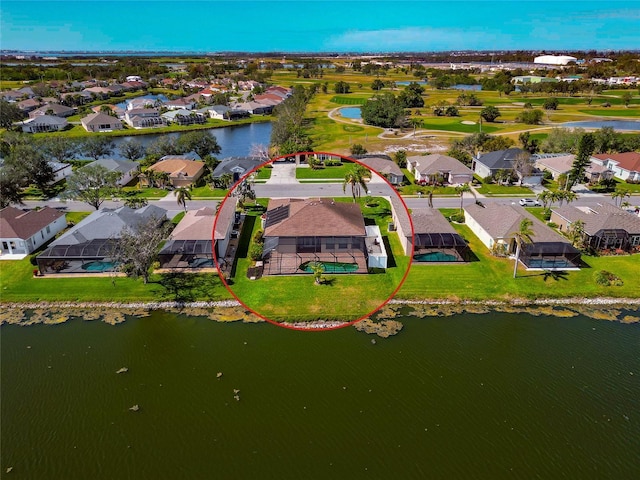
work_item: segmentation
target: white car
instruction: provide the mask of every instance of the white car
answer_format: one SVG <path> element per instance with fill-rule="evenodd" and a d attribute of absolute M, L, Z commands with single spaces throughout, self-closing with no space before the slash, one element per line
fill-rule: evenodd
<path fill-rule="evenodd" d="M 536 207 L 541 206 L 540 202 L 537 200 L 529 198 L 523 198 L 519 200 L 519 204 L 524 207 Z"/>

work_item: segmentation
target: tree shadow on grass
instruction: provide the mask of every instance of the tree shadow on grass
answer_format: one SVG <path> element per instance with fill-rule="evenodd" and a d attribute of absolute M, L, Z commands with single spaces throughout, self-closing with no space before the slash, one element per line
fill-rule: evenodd
<path fill-rule="evenodd" d="M 568 280 L 568 272 L 564 271 L 546 271 L 541 274 L 543 276 L 543 280 L 545 283 L 548 279 L 552 279 L 557 281 L 560 280 Z"/>
<path fill-rule="evenodd" d="M 160 279 L 156 282 L 162 289 L 159 293 L 162 300 L 180 303 L 215 299 L 215 290 L 220 287 L 220 281 L 216 274 L 200 274 L 180 272 L 172 272 L 170 273 L 162 274 Z"/>

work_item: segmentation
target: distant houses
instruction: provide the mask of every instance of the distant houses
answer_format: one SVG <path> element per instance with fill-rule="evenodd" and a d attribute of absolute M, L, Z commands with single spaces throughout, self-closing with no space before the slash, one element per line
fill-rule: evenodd
<path fill-rule="evenodd" d="M 456 159 L 445 155 L 437 154 L 422 156 L 412 156 L 407 158 L 407 169 L 414 174 L 416 182 L 422 184 L 447 183 L 451 185 L 469 183 L 473 180 L 473 171 Z"/>
<path fill-rule="evenodd" d="M 352 155 L 351 158 L 353 158 L 384 177 L 393 185 L 402 185 L 404 178 L 404 174 L 398 165 L 386 155 L 364 154 L 366 155 Z"/>
<path fill-rule="evenodd" d="M 205 167 L 205 163 L 197 160 L 192 160 L 187 157 L 181 156 L 167 156 L 149 167 L 141 177 L 141 184 L 148 186 L 150 181 L 148 172 L 161 173 L 165 174 L 169 184 L 175 187 L 187 187 L 195 184 L 201 178 L 204 173 Z"/>
<path fill-rule="evenodd" d="M 518 173 L 518 164 L 520 164 L 520 183 L 525 184 L 538 185 L 542 183 L 542 173 L 535 170 L 534 162 L 529 153 L 519 148 L 512 147 L 508 149 L 495 151 L 482 154 L 473 159 L 472 164 L 472 168 L 473 172 L 483 179 L 489 177 L 494 177 L 502 171 L 506 171 Z"/>
<path fill-rule="evenodd" d="M 592 155 L 592 161 L 612 171 L 614 176 L 622 180 L 636 181 L 640 181 L 640 153 L 636 152 L 627 152 L 625 153 L 603 154 Z"/>

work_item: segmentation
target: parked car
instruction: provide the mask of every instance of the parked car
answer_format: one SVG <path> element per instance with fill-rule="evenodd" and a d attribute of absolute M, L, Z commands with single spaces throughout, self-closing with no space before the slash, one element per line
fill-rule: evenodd
<path fill-rule="evenodd" d="M 529 198 L 523 198 L 519 200 L 519 204 L 524 207 L 536 207 L 541 206 L 540 202 L 537 200 Z"/>

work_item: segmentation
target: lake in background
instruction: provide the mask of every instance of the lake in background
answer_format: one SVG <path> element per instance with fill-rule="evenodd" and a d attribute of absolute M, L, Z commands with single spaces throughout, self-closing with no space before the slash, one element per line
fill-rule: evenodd
<path fill-rule="evenodd" d="M 307 479 L 313 478 L 484 479 L 632 479 L 640 470 L 640 409 L 640 325 L 595 320 L 584 317 L 559 318 L 509 314 L 461 315 L 451 317 L 401 318 L 405 326 L 398 336 L 382 340 L 349 328 L 328 332 L 297 332 L 265 324 L 219 323 L 157 311 L 147 318 L 131 319 L 117 326 L 77 320 L 54 326 L 2 326 L 1 355 L 2 472 L 12 466 L 11 479 L 121 479 L 160 478 Z M 116 374 L 121 367 L 128 367 L 128 373 Z M 138 403 L 139 412 L 128 410 Z"/>
<path fill-rule="evenodd" d="M 216 137 L 218 143 L 222 149 L 221 153 L 216 156 L 220 159 L 233 156 L 248 156 L 253 145 L 258 144 L 269 145 L 272 126 L 270 122 L 264 122 L 217 128 L 207 130 L 210 134 Z M 124 158 L 120 153 L 117 147 L 126 141 L 134 139 L 147 147 L 161 136 L 167 135 L 173 138 L 178 138 L 181 134 L 187 132 L 173 133 L 141 135 L 135 136 L 113 137 L 116 148 L 110 158 L 115 158 L 120 159 Z"/>
<path fill-rule="evenodd" d="M 640 121 L 630 120 L 599 120 L 597 121 L 579 121 L 563 123 L 559 126 L 566 127 L 597 128 L 610 127 L 616 130 L 640 130 Z"/>

